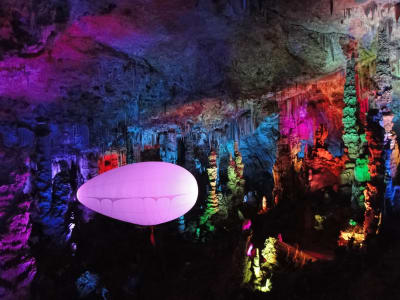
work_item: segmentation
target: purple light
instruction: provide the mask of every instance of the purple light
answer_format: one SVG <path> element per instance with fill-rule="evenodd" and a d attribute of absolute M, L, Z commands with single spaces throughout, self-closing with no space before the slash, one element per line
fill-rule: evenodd
<path fill-rule="evenodd" d="M 78 200 L 87 207 L 101 214 L 120 220 L 141 225 L 155 225 L 167 222 L 180 217 L 190 210 L 194 205 L 197 199 L 198 193 L 198 188 L 196 180 L 190 172 L 183 168 L 173 164 L 162 162 L 144 162 L 142 163 L 137 163 L 114 169 L 104 173 L 90 180 L 80 187 L 77 193 Z"/>
<path fill-rule="evenodd" d="M 249 230 L 251 226 L 251 224 L 252 224 L 250 219 L 248 219 L 244 221 L 242 227 L 242 231 Z"/>

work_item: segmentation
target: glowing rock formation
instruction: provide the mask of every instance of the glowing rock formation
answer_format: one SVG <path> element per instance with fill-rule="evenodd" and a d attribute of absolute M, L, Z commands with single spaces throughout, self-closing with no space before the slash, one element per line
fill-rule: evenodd
<path fill-rule="evenodd" d="M 265 240 L 264 247 L 262 251 L 262 256 L 264 257 L 265 261 L 263 265 L 269 269 L 271 270 L 277 266 L 277 252 L 276 247 L 277 239 L 272 237 L 270 237 Z"/>
<path fill-rule="evenodd" d="M 216 213 L 218 210 L 219 202 L 218 204 L 217 185 L 218 170 L 217 165 L 217 154 L 215 151 L 211 151 L 209 158 L 209 167 L 207 168 L 207 172 L 211 189 L 208 196 L 207 203 L 207 210 L 210 210 L 211 213 Z"/>
<path fill-rule="evenodd" d="M 208 158 L 209 162 L 209 166 L 207 169 L 208 178 L 211 189 L 208 191 L 206 208 L 203 214 L 200 218 L 199 225 L 196 229 L 196 237 L 199 239 L 204 239 L 206 234 L 210 232 L 214 231 L 215 227 L 210 220 L 212 216 L 219 211 L 220 200 L 222 196 L 221 194 L 217 192 L 218 167 L 217 166 L 217 155 L 216 151 L 212 150 Z"/>
<path fill-rule="evenodd" d="M 356 93 L 355 70 L 355 60 L 353 56 L 348 62 L 348 65 L 346 69 L 346 81 L 344 91 L 344 101 L 346 106 L 343 110 L 343 124 L 344 128 L 343 139 L 344 143 L 347 148 L 349 157 L 351 161 L 355 161 L 359 157 L 361 146 L 361 141 L 359 133 L 359 128 L 357 119 L 358 105 Z"/>
<path fill-rule="evenodd" d="M 340 233 L 338 241 L 338 245 L 341 246 L 353 247 L 354 246 L 358 247 L 362 247 L 365 239 L 364 227 L 358 224 L 354 220 L 350 219 L 348 226 L 343 230 Z"/>
<path fill-rule="evenodd" d="M 264 213 L 268 212 L 268 207 L 267 200 L 266 196 L 263 196 L 262 201 L 262 206 L 260 210 L 259 209 L 258 214 L 266 214 Z"/>
<path fill-rule="evenodd" d="M 107 153 L 100 158 L 98 162 L 99 172 L 99 174 L 101 174 L 108 171 L 118 167 L 126 165 L 126 155 L 125 151 L 112 151 Z"/>
<path fill-rule="evenodd" d="M 357 159 L 356 161 L 356 165 L 354 170 L 355 180 L 361 183 L 362 182 L 366 182 L 370 180 L 370 175 L 368 167 L 368 159 Z"/>
<path fill-rule="evenodd" d="M 360 94 L 358 78 L 356 73 L 355 58 L 356 53 L 354 49 L 350 53 L 351 57 L 348 61 L 346 71 L 346 81 L 344 89 L 344 97 L 345 107 L 343 110 L 343 141 L 347 149 L 348 159 L 345 164 L 346 168 L 343 172 L 341 177 L 343 185 L 351 185 L 351 201 L 354 212 L 359 214 L 363 209 L 364 197 L 363 192 L 365 189 L 365 183 L 370 180 L 370 176 L 368 166 L 368 160 L 365 153 L 366 140 L 364 130 L 364 126 L 365 112 L 360 107 Z"/>
<path fill-rule="evenodd" d="M 30 298 L 30 285 L 37 271 L 35 258 L 30 254 L 30 249 L 29 240 L 32 228 L 31 217 L 31 205 L 33 198 L 29 195 L 31 188 L 31 173 L 29 169 L 30 159 L 28 158 L 25 162 L 19 160 L 19 157 L 15 157 L 15 153 L 6 153 L 6 160 L 9 164 L 15 158 L 19 167 L 19 172 L 13 172 L 8 175 L 9 179 L 8 184 L 0 184 L 0 221 L 2 225 L 0 235 L 0 280 L 1 284 L 0 293 L 0 298 L 5 300 L 22 299 Z M 0 151 L 4 151 L 1 147 Z M 13 214 L 9 213 L 13 210 Z"/>
<path fill-rule="evenodd" d="M 269 292 L 272 288 L 272 283 L 271 279 L 274 271 L 278 266 L 277 255 L 278 257 L 277 244 L 277 239 L 270 237 L 265 240 L 264 247 L 261 251 L 257 248 L 253 248 L 254 245 L 248 241 L 247 257 L 245 259 L 244 277 L 243 284 L 248 285 L 253 289 L 263 292 Z"/>
<path fill-rule="evenodd" d="M 324 216 L 319 215 L 315 215 L 314 217 L 316 222 L 316 225 L 314 227 L 315 230 L 323 230 L 324 228 L 324 223 L 326 219 L 326 217 Z"/>
<path fill-rule="evenodd" d="M 384 200 L 384 188 L 385 186 L 384 177 L 380 175 L 385 172 L 385 165 L 383 159 L 383 146 L 386 145 L 388 149 L 393 142 L 389 137 L 392 129 L 392 121 L 390 108 L 390 104 L 392 100 L 392 92 L 390 58 L 390 53 L 388 45 L 389 40 L 386 23 L 382 22 L 378 29 L 378 43 L 376 67 L 376 75 L 374 79 L 378 88 L 373 104 L 368 113 L 367 124 L 367 135 L 369 154 L 369 172 L 372 180 L 368 183 L 364 192 L 365 202 L 365 207 L 364 230 L 367 237 L 376 234 L 379 228 L 380 218 Z M 386 159 L 390 160 L 390 152 Z"/>
<path fill-rule="evenodd" d="M 338 187 L 340 175 L 343 169 L 344 161 L 342 157 L 343 147 L 339 141 L 342 134 L 342 105 L 343 86 L 345 82 L 345 78 L 341 72 L 322 78 L 318 81 L 289 88 L 283 94 L 283 99 L 278 101 L 281 112 L 280 117 L 280 138 L 278 142 L 277 160 L 273 170 L 274 184 L 273 200 L 277 204 L 281 198 L 290 197 L 282 192 L 290 189 L 285 182 L 293 182 L 294 178 L 300 181 L 305 191 L 308 187 L 313 192 L 329 186 Z M 312 176 L 308 177 L 310 171 Z M 291 195 L 295 197 L 299 195 Z"/>
<path fill-rule="evenodd" d="M 237 141 L 234 145 L 234 150 L 235 158 L 230 157 L 230 163 L 228 167 L 228 181 L 227 185 L 231 193 L 230 196 L 230 202 L 234 201 L 237 204 L 238 200 L 243 198 L 244 188 L 245 181 L 243 175 L 244 163 L 243 165 L 241 153 L 239 151 Z"/>

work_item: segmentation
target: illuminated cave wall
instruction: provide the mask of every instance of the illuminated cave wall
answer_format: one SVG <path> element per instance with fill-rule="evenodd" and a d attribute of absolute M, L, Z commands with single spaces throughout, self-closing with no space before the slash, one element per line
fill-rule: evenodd
<path fill-rule="evenodd" d="M 194 174 L 199 184 L 199 201 L 188 214 L 160 229 L 160 240 L 168 229 L 193 247 L 185 245 L 182 256 L 197 247 L 202 250 L 194 255 L 216 267 L 219 263 L 231 266 L 229 280 L 219 273 L 221 286 L 203 284 L 220 296 L 235 284 L 257 292 L 272 292 L 277 281 L 274 274 L 304 267 L 308 261 L 330 260 L 337 246 L 361 248 L 379 233 L 385 221 L 396 215 L 400 207 L 400 187 L 398 169 L 400 155 L 397 137 L 400 129 L 399 38 L 399 6 L 389 1 L 266 1 L 240 0 L 106 1 L 17 1 L 0 2 L 0 299 L 14 299 L 31 295 L 32 299 L 57 299 L 61 293 L 66 298 L 113 295 L 137 297 L 136 269 L 143 270 L 143 265 L 111 261 L 122 270 L 116 277 L 124 288 L 114 286 L 99 262 L 110 258 L 86 256 L 90 237 L 98 247 L 113 241 L 112 230 L 124 228 L 127 237 L 145 244 L 145 229 L 109 223 L 77 202 L 76 193 L 79 186 L 93 177 L 125 164 L 153 160 L 179 164 Z M 177 263 L 176 280 L 184 280 L 197 269 L 194 261 Z M 150 259 L 133 245 L 121 244 L 131 248 L 132 261 L 140 257 L 156 270 L 164 262 Z M 102 237 L 96 231 L 96 226 L 110 225 Z M 200 291 L 197 296 L 207 299 Z"/>
<path fill-rule="evenodd" d="M 33 165 L 28 153 L 22 150 L 18 152 L 12 151 L 2 148 L 1 155 L 9 167 L 2 170 L 3 181 L 0 190 L 0 205 L 1 209 L 0 218 L 2 226 L 1 232 L 0 255 L 1 274 L 0 279 L 2 286 L 0 293 L 0 298 L 7 298 L 11 294 L 17 298 L 24 298 L 29 297 L 30 291 L 30 284 L 37 271 L 35 260 L 30 251 L 29 239 L 32 231 L 31 210 L 34 203 L 33 198 L 30 193 L 32 188 L 33 174 Z"/>

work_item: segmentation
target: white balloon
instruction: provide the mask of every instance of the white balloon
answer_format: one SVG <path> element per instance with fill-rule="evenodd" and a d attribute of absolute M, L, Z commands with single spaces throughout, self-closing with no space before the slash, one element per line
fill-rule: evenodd
<path fill-rule="evenodd" d="M 188 171 L 180 166 L 164 162 L 142 162 L 128 165 L 111 170 L 95 177 L 84 184 L 78 189 L 77 197 L 80 202 L 87 207 L 101 214 L 120 220 L 141 225 L 154 225 L 164 223 L 180 217 L 186 213 L 193 207 L 197 200 L 198 194 L 198 187 L 197 182 L 193 175 Z"/>

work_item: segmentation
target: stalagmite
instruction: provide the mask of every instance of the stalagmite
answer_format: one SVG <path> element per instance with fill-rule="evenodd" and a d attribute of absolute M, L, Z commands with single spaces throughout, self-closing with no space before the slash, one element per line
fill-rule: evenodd
<path fill-rule="evenodd" d="M 218 175 L 217 160 L 217 152 L 213 150 L 212 150 L 209 157 L 209 167 L 207 168 L 207 172 L 211 189 L 208 196 L 207 205 L 208 208 L 212 214 L 217 212 L 218 211 L 218 207 L 217 186 L 217 179 Z"/>
<path fill-rule="evenodd" d="M 391 141 L 388 137 L 392 127 L 390 115 L 390 103 L 392 100 L 391 69 L 389 61 L 390 53 L 388 46 L 388 28 L 386 23 L 381 23 L 378 30 L 378 47 L 376 71 L 375 81 L 378 87 L 377 95 L 374 101 L 374 109 L 370 109 L 368 115 L 367 136 L 369 152 L 369 170 L 371 177 L 371 181 L 367 184 L 367 188 L 364 192 L 366 209 L 364 223 L 364 231 L 367 236 L 374 236 L 379 229 L 379 217 L 383 208 L 384 198 L 384 179 L 385 167 L 383 153 L 383 149 L 386 144 L 390 148 Z"/>

